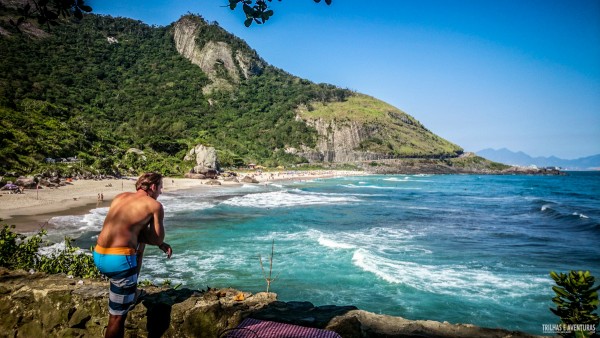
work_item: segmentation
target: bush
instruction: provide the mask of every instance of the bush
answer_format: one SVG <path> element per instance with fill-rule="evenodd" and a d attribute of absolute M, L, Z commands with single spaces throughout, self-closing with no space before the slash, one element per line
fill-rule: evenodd
<path fill-rule="evenodd" d="M 24 235 L 13 232 L 14 226 L 4 225 L 0 233 L 0 266 L 13 269 L 35 270 L 52 274 L 63 273 L 79 277 L 88 278 L 100 277 L 100 273 L 94 264 L 92 256 L 83 252 L 78 248 L 72 246 L 72 239 L 65 237 L 65 248 L 48 256 L 40 255 L 39 250 L 42 239 L 47 233 L 46 229 L 41 229 L 38 233 L 28 238 Z"/>
<path fill-rule="evenodd" d="M 81 251 L 81 249 L 77 247 L 72 247 L 72 238 L 65 237 L 65 248 L 48 256 L 41 256 L 40 262 L 37 266 L 38 270 L 44 272 L 52 274 L 61 273 L 65 273 L 69 275 L 86 278 L 93 278 L 100 277 L 101 274 L 95 265 L 92 256 Z"/>
<path fill-rule="evenodd" d="M 558 274 L 553 271 L 549 273 L 558 286 L 551 287 L 556 294 L 552 301 L 557 305 L 557 309 L 549 308 L 553 313 L 561 318 L 560 324 L 564 324 L 567 328 L 573 325 L 588 325 L 591 327 L 597 327 L 600 320 L 597 314 L 593 313 L 597 308 L 599 303 L 597 291 L 600 289 L 600 285 L 594 288 L 595 278 L 587 271 L 572 271 L 567 274 L 562 273 Z M 591 337 L 593 332 L 581 330 L 561 334 L 564 336 L 573 337 Z"/>
<path fill-rule="evenodd" d="M 35 235 L 28 239 L 24 235 L 13 232 L 14 226 L 5 225 L 0 232 L 0 266 L 12 269 L 23 269 L 27 270 L 33 268 L 39 264 L 40 256 L 38 252 L 39 247 L 42 240 L 42 236 L 46 235 L 46 231 L 42 228 L 37 235 Z"/>

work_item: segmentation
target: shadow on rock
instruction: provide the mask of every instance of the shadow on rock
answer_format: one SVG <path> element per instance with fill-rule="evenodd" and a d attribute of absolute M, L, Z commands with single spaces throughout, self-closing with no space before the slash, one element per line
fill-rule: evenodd
<path fill-rule="evenodd" d="M 308 327 L 323 329 L 327 326 L 332 319 L 338 316 L 341 316 L 352 310 L 357 310 L 356 306 L 339 306 L 333 305 L 319 306 L 315 307 L 311 302 L 300 302 L 294 301 L 288 302 L 276 301 L 251 314 L 250 317 L 255 319 L 266 320 Z"/>
<path fill-rule="evenodd" d="M 199 294 L 198 290 L 192 290 L 185 288 L 180 290 L 170 289 L 154 293 L 147 294 L 141 302 L 146 309 L 147 322 L 146 327 L 149 338 L 158 337 L 162 337 L 166 331 L 170 328 L 171 322 L 171 314 L 173 305 L 183 302 L 191 297 Z"/>

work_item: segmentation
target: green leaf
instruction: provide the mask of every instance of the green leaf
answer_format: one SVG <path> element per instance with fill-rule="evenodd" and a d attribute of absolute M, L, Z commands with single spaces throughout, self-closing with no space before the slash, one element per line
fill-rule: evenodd
<path fill-rule="evenodd" d="M 254 11 L 251 7 L 246 4 L 243 5 L 243 10 L 247 17 L 253 17 L 254 15 Z"/>
<path fill-rule="evenodd" d="M 86 5 L 83 5 L 79 6 L 82 10 L 89 13 L 90 12 L 92 12 L 92 7 Z"/>
<path fill-rule="evenodd" d="M 557 286 L 553 286 L 552 289 L 555 293 L 563 297 L 569 297 L 570 295 L 567 291 L 562 288 Z"/>
<path fill-rule="evenodd" d="M 251 27 L 250 26 L 252 23 L 253 19 L 252 18 L 248 18 L 244 21 L 244 25 L 247 27 Z"/>

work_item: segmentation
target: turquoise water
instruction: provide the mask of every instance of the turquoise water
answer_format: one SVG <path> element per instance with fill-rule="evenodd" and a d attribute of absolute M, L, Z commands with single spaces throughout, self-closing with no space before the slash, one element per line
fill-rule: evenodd
<path fill-rule="evenodd" d="M 558 320 L 549 310 L 553 293 L 549 271 L 589 270 L 600 279 L 600 173 L 574 172 L 565 176 L 396 175 L 351 177 L 250 186 L 181 191 L 162 195 L 159 199 L 165 206 L 167 239 L 174 249 L 173 258 L 167 261 L 155 247 L 148 248 L 141 277 L 158 283 L 167 279 L 191 288 L 231 287 L 252 292 L 266 291 L 259 259 L 260 254 L 267 270 L 271 244 L 275 240 L 272 290 L 283 301 L 298 300 L 309 301 L 315 304 L 355 305 L 370 312 L 401 316 L 410 319 L 426 319 L 504 328 L 542 334 L 542 324 L 554 324 Z M 107 209 L 101 207 L 84 216 L 57 217 L 51 221 L 66 233 L 79 232 L 78 244 L 85 248 L 94 242 Z"/>

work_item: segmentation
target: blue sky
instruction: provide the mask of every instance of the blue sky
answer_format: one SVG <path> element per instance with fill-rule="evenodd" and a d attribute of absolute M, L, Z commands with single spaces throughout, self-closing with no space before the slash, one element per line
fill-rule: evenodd
<path fill-rule="evenodd" d="M 523 151 L 533 156 L 556 156 L 568 159 L 600 154 L 600 0 L 444 0 L 382 1 L 334 0 L 331 6 L 309 0 L 275 0 L 270 4 L 276 14 L 264 25 L 244 26 L 242 9 L 232 11 L 227 8 L 228 0 L 162 0 L 146 1 L 88 0 L 95 13 L 133 18 L 149 24 L 167 25 L 189 12 L 202 15 L 207 21 L 217 21 L 222 27 L 243 39 L 269 63 L 292 74 L 318 83 L 325 82 L 370 95 L 396 106 L 420 121 L 430 130 L 470 151 L 505 147 L 514 151 Z"/>

